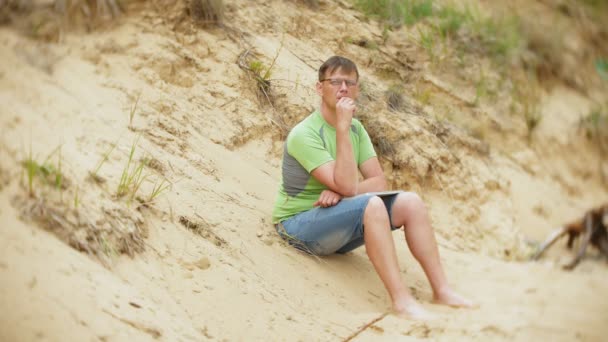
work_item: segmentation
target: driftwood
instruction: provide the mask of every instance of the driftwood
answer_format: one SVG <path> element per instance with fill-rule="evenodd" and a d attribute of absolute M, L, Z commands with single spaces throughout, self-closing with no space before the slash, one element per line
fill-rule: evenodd
<path fill-rule="evenodd" d="M 567 247 L 572 250 L 574 240 L 581 237 L 581 241 L 578 252 L 571 262 L 563 266 L 564 269 L 571 270 L 578 264 L 584 255 L 589 244 L 597 248 L 601 254 L 608 258 L 608 203 L 598 207 L 587 211 L 582 218 L 566 225 L 553 232 L 545 242 L 540 246 L 538 252 L 531 258 L 535 260 L 539 259 L 542 254 L 561 237 L 568 235 Z"/>

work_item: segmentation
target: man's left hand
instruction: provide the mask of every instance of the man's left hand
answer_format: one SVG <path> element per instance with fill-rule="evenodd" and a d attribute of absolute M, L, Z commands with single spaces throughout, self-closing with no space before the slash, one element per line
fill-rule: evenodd
<path fill-rule="evenodd" d="M 337 204 L 342 198 L 343 197 L 339 194 L 333 191 L 329 190 L 324 190 L 321 194 L 319 198 L 313 205 L 315 207 L 319 206 L 324 208 L 333 206 Z"/>

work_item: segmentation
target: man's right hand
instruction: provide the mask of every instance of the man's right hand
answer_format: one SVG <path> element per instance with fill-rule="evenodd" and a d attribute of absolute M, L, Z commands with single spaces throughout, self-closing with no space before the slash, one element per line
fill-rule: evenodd
<path fill-rule="evenodd" d="M 347 97 L 341 97 L 336 104 L 337 130 L 338 129 L 350 129 L 352 118 L 356 109 L 355 101 L 351 98 Z"/>
<path fill-rule="evenodd" d="M 323 190 L 319 198 L 313 205 L 313 207 L 315 207 L 319 206 L 324 208 L 333 206 L 337 204 L 342 198 L 343 197 L 339 194 L 333 191 L 329 190 Z"/>

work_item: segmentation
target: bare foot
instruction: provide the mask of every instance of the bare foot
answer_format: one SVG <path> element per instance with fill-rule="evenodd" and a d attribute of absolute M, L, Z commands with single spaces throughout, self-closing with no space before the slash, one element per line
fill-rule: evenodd
<path fill-rule="evenodd" d="M 395 303 L 394 308 L 393 308 L 397 316 L 408 319 L 428 321 L 433 320 L 437 318 L 437 316 L 428 311 L 414 300 L 409 300 L 402 304 Z"/>
<path fill-rule="evenodd" d="M 433 302 L 458 308 L 475 308 L 479 307 L 479 305 L 466 298 L 455 292 L 451 288 L 447 288 L 436 294 L 434 296 Z"/>

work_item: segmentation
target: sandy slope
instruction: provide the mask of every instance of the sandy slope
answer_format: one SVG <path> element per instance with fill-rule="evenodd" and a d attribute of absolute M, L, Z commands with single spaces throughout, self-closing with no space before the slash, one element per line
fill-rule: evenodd
<path fill-rule="evenodd" d="M 518 262 L 529 252 L 522 239 L 542 239 L 552 228 L 607 198 L 597 173 L 597 152 L 576 130 L 577 119 L 589 109 L 589 99 L 560 86 L 543 98 L 543 118 L 532 149 L 509 129 L 509 118 L 494 116 L 504 133 L 489 134 L 490 153 L 482 155 L 455 132 L 447 144 L 430 134 L 424 120 L 414 117 L 386 134 L 405 134 L 400 157 L 411 157 L 412 170 L 385 169 L 394 185 L 409 184 L 428 201 L 448 276 L 455 287 L 481 304 L 477 310 L 456 310 L 429 304 L 431 293 L 418 264 L 412 259 L 399 232 L 394 234 L 405 280 L 416 297 L 442 319 L 428 323 L 407 321 L 386 315 L 389 301 L 363 250 L 317 260 L 292 250 L 277 238 L 268 220 L 280 175 L 279 117 L 289 125 L 309 112 L 316 100 L 311 88 L 319 62 L 336 51 L 360 58 L 362 72 L 374 87 L 386 85 L 376 71 L 391 63 L 384 57 L 343 45 L 341 32 L 358 24 L 362 35 L 380 35 L 374 25 L 357 22 L 357 14 L 339 3 L 324 2 L 324 11 L 314 12 L 292 3 L 273 1 L 253 6 L 235 0 L 228 9 L 245 33 L 236 38 L 227 31 L 193 29 L 147 8 L 122 19 L 118 27 L 86 35 L 67 35 L 62 45 L 32 42 L 8 28 L 0 29 L 0 126 L 0 263 L 1 303 L 0 340 L 259 340 L 341 340 L 356 335 L 356 340 L 571 340 L 600 341 L 607 334 L 608 304 L 603 295 L 608 292 L 608 266 L 592 252 L 573 273 L 558 268 L 571 256 L 560 244 L 539 263 Z M 112 253 L 95 257 L 79 252 L 21 215 L 25 188 L 19 162 L 25 158 L 31 143 L 33 154 L 41 159 L 61 144 L 63 171 L 70 183 L 61 204 L 70 208 L 77 192 L 80 202 L 78 217 L 111 227 L 134 224 L 142 229 L 143 251 L 132 258 Z M 112 198 L 132 144 L 138 137 L 136 158 L 154 158 L 157 164 L 148 170 L 151 181 L 165 177 L 173 183 L 171 190 L 162 194 L 151 208 L 140 209 Z M 252 82 L 236 63 L 240 53 L 253 46 L 258 57 L 269 63 L 279 50 L 275 69 L 277 110 L 259 104 Z M 466 116 L 475 114 L 454 102 L 460 96 L 438 89 L 434 98 Z M 114 142 L 117 146 L 99 172 L 105 183 L 92 183 L 87 176 Z M 341 12 L 347 19 L 331 31 L 318 29 L 329 17 L 322 12 Z M 444 172 L 425 174 L 430 159 L 447 163 Z M 128 113 L 139 95 L 140 100 L 130 129 Z M 412 48 L 393 41 L 389 47 L 401 53 Z M 142 191 L 148 194 L 154 183 L 146 181 Z M 358 334 L 360 328 L 379 318 L 378 322 Z M 186 228 L 196 225 L 199 235 Z"/>

